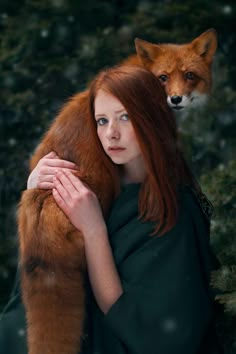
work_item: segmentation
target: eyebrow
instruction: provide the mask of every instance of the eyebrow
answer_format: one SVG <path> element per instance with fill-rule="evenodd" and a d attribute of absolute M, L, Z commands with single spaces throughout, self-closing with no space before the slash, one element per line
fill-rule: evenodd
<path fill-rule="evenodd" d="M 126 110 L 127 109 L 123 108 L 119 110 L 116 110 L 115 113 L 118 114 L 122 112 L 126 112 Z M 100 117 L 104 117 L 106 115 L 104 114 L 96 114 L 95 116 L 96 118 Z"/>

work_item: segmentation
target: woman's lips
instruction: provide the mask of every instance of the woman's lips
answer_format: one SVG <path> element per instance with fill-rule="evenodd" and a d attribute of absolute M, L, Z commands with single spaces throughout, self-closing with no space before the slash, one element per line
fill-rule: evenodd
<path fill-rule="evenodd" d="M 109 147 L 108 150 L 110 152 L 115 152 L 113 153 L 117 152 L 121 152 L 125 150 L 125 148 L 119 147 L 115 147 L 117 146 L 113 147 Z"/>

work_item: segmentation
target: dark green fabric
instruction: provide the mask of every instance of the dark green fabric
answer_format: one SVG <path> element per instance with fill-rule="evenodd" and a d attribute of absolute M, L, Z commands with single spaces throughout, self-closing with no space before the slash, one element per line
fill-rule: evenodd
<path fill-rule="evenodd" d="M 209 225 L 191 191 L 186 190 L 181 193 L 180 210 L 177 224 L 173 229 L 160 238 L 151 236 L 154 227 L 154 223 L 142 223 L 138 218 L 138 197 L 140 185 L 136 184 L 124 186 L 112 209 L 107 223 L 110 240 L 116 264 L 123 284 L 124 292 L 106 315 L 101 312 L 94 301 L 89 287 L 87 296 L 88 306 L 87 327 L 82 354 L 220 354 L 213 328 L 211 324 L 213 318 L 213 301 L 214 293 L 209 287 L 210 272 L 216 265 L 216 261 L 209 248 Z M 0 354 L 26 354 L 25 337 L 25 318 L 23 306 L 18 304 L 6 314 L 0 322 Z"/>
<path fill-rule="evenodd" d="M 105 316 L 94 303 L 91 316 L 90 331 L 88 338 L 88 349 L 83 352 L 91 354 L 209 354 L 220 353 L 216 340 L 212 324 L 213 316 L 213 291 L 209 289 L 210 272 L 216 265 L 216 261 L 209 248 L 209 224 L 191 191 L 187 189 L 180 194 L 180 211 L 177 223 L 173 229 L 161 237 L 150 236 L 154 227 L 154 223 L 142 223 L 138 218 L 138 194 L 140 186 L 136 183 L 124 187 L 120 195 L 114 204 L 107 224 L 115 261 L 122 281 L 124 292 Z"/>
<path fill-rule="evenodd" d="M 24 309 L 22 304 L 18 300 L 13 307 L 6 313 L 1 317 L 0 322 L 0 354 L 27 354 L 26 339 L 26 335 L 25 314 Z"/>

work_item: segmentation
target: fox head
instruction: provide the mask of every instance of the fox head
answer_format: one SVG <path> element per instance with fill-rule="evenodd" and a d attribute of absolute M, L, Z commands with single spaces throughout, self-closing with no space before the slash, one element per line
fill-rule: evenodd
<path fill-rule="evenodd" d="M 167 97 L 167 101 L 170 107 L 175 110 L 181 110 L 198 105 L 202 105 L 210 93 L 212 81 L 212 72 L 211 68 L 213 59 L 217 46 L 217 37 L 215 29 L 209 29 L 189 43 L 185 44 L 155 44 L 136 38 L 135 40 L 136 52 L 142 65 L 154 73 L 159 79 L 166 92 Z"/>

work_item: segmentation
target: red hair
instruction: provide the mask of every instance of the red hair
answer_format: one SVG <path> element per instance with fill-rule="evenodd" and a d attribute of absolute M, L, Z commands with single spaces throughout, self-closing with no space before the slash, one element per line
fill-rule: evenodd
<path fill-rule="evenodd" d="M 167 103 L 164 91 L 157 77 L 149 71 L 141 67 L 129 66 L 121 66 L 102 71 L 92 82 L 89 89 L 89 94 L 90 119 L 98 144 L 102 147 L 96 132 L 96 123 L 94 117 L 94 104 L 95 98 L 99 90 L 104 90 L 117 98 L 126 109 L 134 130 L 146 165 L 147 175 L 140 191 L 139 202 L 140 217 L 145 221 L 153 221 L 158 222 L 154 233 L 158 232 L 161 235 L 172 228 L 176 222 L 178 213 L 178 188 L 187 184 L 196 187 L 196 183 L 190 170 L 179 148 L 178 143 L 177 127 L 175 118 Z"/>

